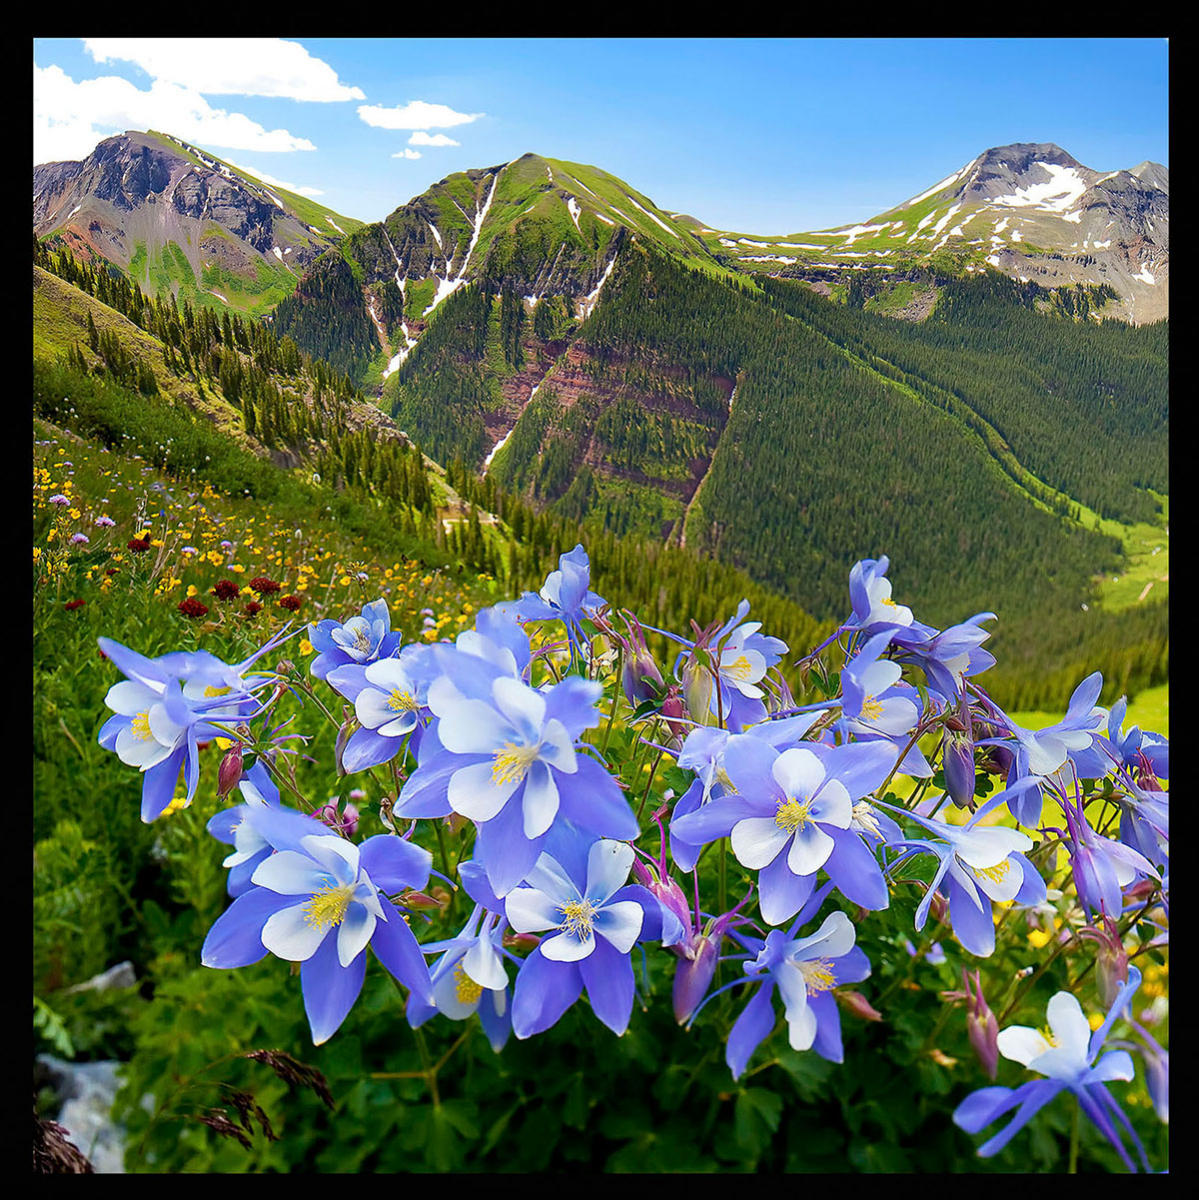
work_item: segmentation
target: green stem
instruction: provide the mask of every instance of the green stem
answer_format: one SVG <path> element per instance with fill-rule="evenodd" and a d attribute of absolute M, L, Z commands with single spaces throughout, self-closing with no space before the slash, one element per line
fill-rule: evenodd
<path fill-rule="evenodd" d="M 623 646 L 618 649 L 618 655 L 612 704 L 601 749 L 601 753 L 606 756 L 618 705 L 621 687 L 621 674 L 623 659 Z"/>

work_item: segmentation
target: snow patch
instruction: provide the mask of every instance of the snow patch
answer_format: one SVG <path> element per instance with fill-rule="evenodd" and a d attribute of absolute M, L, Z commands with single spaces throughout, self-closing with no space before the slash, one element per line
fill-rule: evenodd
<path fill-rule="evenodd" d="M 229 301 L 220 293 L 210 289 L 209 292 L 220 300 L 227 305 L 229 304 Z"/>
<path fill-rule="evenodd" d="M 914 205 L 937 194 L 945 189 L 958 180 L 971 164 L 967 164 L 952 175 L 944 179 L 926 191 L 908 201 L 909 206 Z"/>
<path fill-rule="evenodd" d="M 273 246 L 270 251 L 276 256 L 279 261 L 282 261 L 283 257 L 283 254 L 279 246 Z"/>
<path fill-rule="evenodd" d="M 567 196 L 567 205 L 568 209 L 577 229 L 581 230 L 579 222 L 579 216 L 581 209 L 576 199 L 572 196 Z"/>
<path fill-rule="evenodd" d="M 1131 277 L 1150 285 L 1154 285 L 1156 282 L 1154 275 L 1149 270 L 1147 265 L 1142 264 L 1140 272 Z"/>
<path fill-rule="evenodd" d="M 1051 177 L 1047 182 L 1035 184 L 1007 195 L 990 199 L 990 204 L 999 207 L 1032 207 L 1042 211 L 1065 213 L 1070 210 L 1087 189 L 1086 181 L 1073 168 L 1044 162 L 1034 164 L 1045 170 Z"/>
<path fill-rule="evenodd" d="M 761 256 L 742 256 L 741 261 L 750 262 L 778 262 L 788 264 L 793 264 L 799 260 L 795 257 L 777 255 L 763 255 Z"/>
<path fill-rule="evenodd" d="M 76 205 L 67 216 L 67 219 L 74 215 L 80 211 L 82 206 L 80 205 Z"/>
<path fill-rule="evenodd" d="M 326 219 L 329 225 L 331 225 L 337 231 L 345 236 L 345 231 L 341 229 L 331 217 L 327 217 Z"/>
<path fill-rule="evenodd" d="M 584 319 L 589 316 L 598 300 L 601 291 L 615 264 L 616 255 L 614 254 L 607 264 L 601 277 L 594 290 L 581 301 L 577 301 L 577 310 L 576 315 L 579 320 Z"/>
<path fill-rule="evenodd" d="M 598 212 L 593 214 L 600 220 L 614 227 L 616 223 L 606 216 Z"/>
<path fill-rule="evenodd" d="M 627 199 L 640 211 L 647 216 L 665 231 L 678 240 L 678 234 L 667 225 L 658 217 L 638 203 L 631 195 L 627 195 Z"/>
<path fill-rule="evenodd" d="M 436 241 L 439 248 L 444 252 L 442 237 L 438 229 L 432 223 L 427 221 L 427 223 Z"/>

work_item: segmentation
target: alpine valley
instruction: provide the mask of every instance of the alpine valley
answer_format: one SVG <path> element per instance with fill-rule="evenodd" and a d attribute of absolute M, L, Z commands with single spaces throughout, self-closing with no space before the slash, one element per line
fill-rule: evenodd
<path fill-rule="evenodd" d="M 889 555 L 896 597 L 939 626 L 994 610 L 995 696 L 1012 707 L 1060 706 L 1083 675 L 1102 669 L 1109 699 L 1164 680 L 1168 658 L 1168 169 L 1152 163 L 1100 174 L 1051 143 L 990 148 L 925 191 L 860 224 L 784 235 L 718 230 L 654 201 L 601 168 L 534 155 L 449 176 L 374 224 L 357 221 L 278 188 L 168 134 L 131 132 L 102 142 L 86 160 L 34 168 L 35 405 L 53 421 L 64 379 L 95 375 L 204 424 L 262 466 L 247 488 L 321 486 L 403 528 L 413 557 L 441 555 L 504 579 L 506 594 L 539 583 L 559 552 L 585 541 L 601 594 L 667 622 L 688 609 L 724 619 L 742 596 L 792 648 L 843 615 L 848 570 L 857 559 Z"/>

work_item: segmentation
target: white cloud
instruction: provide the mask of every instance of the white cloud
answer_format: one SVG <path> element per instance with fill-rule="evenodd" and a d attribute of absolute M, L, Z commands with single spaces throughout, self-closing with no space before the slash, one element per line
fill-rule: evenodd
<path fill-rule="evenodd" d="M 101 139 L 128 130 L 154 129 L 170 133 L 206 149 L 217 147 L 264 152 L 285 152 L 316 149 L 312 142 L 281 129 L 268 131 L 245 115 L 212 108 L 199 93 L 174 83 L 157 80 L 144 92 L 125 79 L 111 76 L 76 82 L 55 65 L 43 69 L 34 64 L 34 163 L 84 159 Z"/>
<path fill-rule="evenodd" d="M 288 191 L 301 196 L 319 196 L 325 194 L 322 190 L 314 187 L 298 185 L 272 177 L 259 169 L 243 166 L 226 159 L 230 166 L 268 185 Z"/>
<path fill-rule="evenodd" d="M 441 133 L 433 135 L 423 131 L 413 132 L 409 140 L 408 145 L 417 145 L 433 147 L 459 146 L 460 143 Z"/>
<path fill-rule="evenodd" d="M 358 107 L 358 114 L 365 123 L 374 127 L 396 130 L 426 130 L 430 128 L 451 127 L 472 122 L 486 115 L 482 113 L 467 114 L 460 113 L 445 105 L 415 100 L 404 105 L 391 108 L 374 105 L 363 105 Z"/>
<path fill-rule="evenodd" d="M 276 38 L 83 38 L 86 49 L 99 64 L 120 61 L 135 63 L 156 81 L 170 82 L 206 95 L 231 94 L 323 102 L 366 99 L 361 89 L 342 84 L 332 66 L 312 56 L 300 43 Z"/>
<path fill-rule="evenodd" d="M 413 160 L 420 159 L 422 156 L 420 152 L 405 147 L 404 149 L 390 156 L 393 158 L 401 158 Z"/>

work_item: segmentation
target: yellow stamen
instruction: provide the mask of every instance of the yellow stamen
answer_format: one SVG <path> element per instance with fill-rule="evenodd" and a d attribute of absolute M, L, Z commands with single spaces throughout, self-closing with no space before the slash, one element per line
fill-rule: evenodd
<path fill-rule="evenodd" d="M 892 607 L 898 607 L 897 603 L 890 597 L 885 597 L 887 598 L 882 599 L 881 603 L 887 606 Z"/>
<path fill-rule="evenodd" d="M 861 718 L 868 721 L 873 721 L 879 719 L 883 714 L 883 706 L 882 702 L 872 696 L 866 696 L 861 707 Z"/>
<path fill-rule="evenodd" d="M 735 680 L 748 681 L 754 670 L 753 666 L 745 655 L 741 655 L 732 664 L 722 665 L 721 669 L 723 674 Z"/>
<path fill-rule="evenodd" d="M 149 740 L 153 737 L 150 727 L 148 717 L 148 711 L 137 714 L 134 718 L 131 725 L 131 729 L 134 735 L 141 740 Z"/>
<path fill-rule="evenodd" d="M 809 814 L 811 801 L 802 802 L 790 797 L 786 802 L 779 805 L 774 819 L 777 827 L 789 833 L 794 833 L 803 829 L 812 819 Z"/>
<path fill-rule="evenodd" d="M 586 899 L 571 901 L 562 906 L 560 911 L 565 919 L 560 927 L 573 934 L 581 940 L 591 936 L 596 908 Z"/>
<path fill-rule="evenodd" d="M 974 868 L 975 873 L 988 879 L 995 883 L 1002 884 L 1010 868 L 1010 859 L 1005 859 L 996 865 L 988 868 Z"/>
<path fill-rule="evenodd" d="M 492 770 L 492 779 L 494 784 L 499 785 L 522 782 L 530 766 L 536 759 L 540 750 L 540 744 L 521 746 L 508 742 L 495 754 Z"/>
<path fill-rule="evenodd" d="M 410 712 L 417 711 L 419 706 L 412 695 L 396 687 L 391 692 L 387 703 L 389 708 L 395 712 Z"/>
<path fill-rule="evenodd" d="M 466 974 L 460 961 L 453 969 L 453 979 L 455 987 L 455 997 L 461 1004 L 472 1004 L 477 1002 L 481 995 L 483 988 Z"/>
<path fill-rule="evenodd" d="M 339 886 L 328 887 L 315 894 L 305 907 L 305 920 L 308 925 L 323 928 L 339 925 L 345 916 L 355 885 L 348 884 Z"/>
<path fill-rule="evenodd" d="M 835 986 L 835 979 L 832 972 L 830 960 L 826 959 L 807 960 L 795 963 L 803 976 L 809 995 L 814 995 L 828 990 Z"/>
<path fill-rule="evenodd" d="M 223 687 L 217 687 L 210 685 L 205 687 L 203 694 L 204 698 L 213 698 L 225 695 L 229 693 L 231 689 L 227 686 Z"/>

